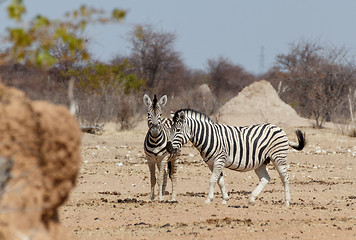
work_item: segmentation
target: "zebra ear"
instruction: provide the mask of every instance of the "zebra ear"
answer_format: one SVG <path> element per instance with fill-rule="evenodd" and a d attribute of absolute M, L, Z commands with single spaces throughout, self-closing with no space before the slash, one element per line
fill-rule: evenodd
<path fill-rule="evenodd" d="M 143 98 L 143 100 L 144 104 L 148 107 L 152 105 L 152 102 L 150 98 L 146 93 Z"/>
<path fill-rule="evenodd" d="M 180 121 L 184 122 L 185 120 L 185 115 L 183 111 L 181 112 L 179 112 L 178 118 L 179 116 L 179 121 Z"/>
<path fill-rule="evenodd" d="M 167 102 L 167 96 L 165 95 L 163 96 L 162 96 L 158 103 L 159 103 L 159 104 L 162 108 Z"/>

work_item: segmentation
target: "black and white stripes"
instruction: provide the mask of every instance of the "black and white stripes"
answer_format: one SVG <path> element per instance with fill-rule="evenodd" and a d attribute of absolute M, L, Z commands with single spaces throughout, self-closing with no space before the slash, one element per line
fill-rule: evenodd
<path fill-rule="evenodd" d="M 305 142 L 304 134 L 297 130 L 298 144 L 289 142 L 284 131 L 275 125 L 269 124 L 265 124 L 239 127 L 229 126 L 212 122 L 206 115 L 189 109 L 184 109 L 176 112 L 173 119 L 173 125 L 171 129 L 171 142 L 169 142 L 167 148 L 169 152 L 174 152 L 182 147 L 189 139 L 200 152 L 203 159 L 208 165 L 212 173 L 210 180 L 210 186 L 208 198 L 206 202 L 210 202 L 213 199 L 214 187 L 217 182 L 221 188 L 224 204 L 228 198 L 225 188 L 222 173 L 223 168 L 227 168 L 238 171 L 246 171 L 255 170 L 260 180 L 259 184 L 253 192 L 249 202 L 253 204 L 257 196 L 258 196 L 270 179 L 265 166 L 270 162 L 274 164 L 281 177 L 285 190 L 285 204 L 289 205 L 290 200 L 289 185 L 289 178 L 286 167 L 287 165 L 286 159 L 289 146 L 299 150 L 303 149 Z"/>
<path fill-rule="evenodd" d="M 150 201 L 154 200 L 154 189 L 157 181 L 158 188 L 159 200 L 162 201 L 163 199 L 167 182 L 167 176 L 166 167 L 168 161 L 168 169 L 172 184 L 172 191 L 171 200 L 176 201 L 176 190 L 175 192 L 177 167 L 176 162 L 177 154 L 171 154 L 167 152 L 166 147 L 172 122 L 170 119 L 165 118 L 161 119 L 162 107 L 167 103 L 167 97 L 165 94 L 158 102 L 155 94 L 152 102 L 149 96 L 145 94 L 143 99 L 144 103 L 147 107 L 147 112 L 148 116 L 147 121 L 149 129 L 146 135 L 144 143 L 144 149 L 150 170 L 151 192 L 149 197 Z M 156 181 L 156 165 L 158 169 L 158 175 Z"/>

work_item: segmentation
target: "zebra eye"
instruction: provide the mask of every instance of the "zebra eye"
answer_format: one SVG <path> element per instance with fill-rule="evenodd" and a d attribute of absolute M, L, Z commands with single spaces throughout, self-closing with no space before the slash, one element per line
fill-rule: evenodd
<path fill-rule="evenodd" d="M 182 130 L 179 128 L 177 128 L 177 132 L 180 132 Z"/>

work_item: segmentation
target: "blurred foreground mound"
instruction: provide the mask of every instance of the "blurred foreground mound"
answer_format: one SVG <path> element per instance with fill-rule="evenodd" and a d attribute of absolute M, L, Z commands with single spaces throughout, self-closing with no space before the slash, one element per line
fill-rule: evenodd
<path fill-rule="evenodd" d="M 58 208 L 68 197 L 69 193 L 74 186 L 80 163 L 80 141 L 81 133 L 76 121 L 65 107 L 42 102 L 32 102 L 20 91 L 0 84 L 0 208 L 0 239 L 73 239 L 71 234 L 59 223 L 58 214 Z"/>
<path fill-rule="evenodd" d="M 218 113 L 220 122 L 229 125 L 240 126 L 264 123 L 270 123 L 285 126 L 310 126 L 311 124 L 307 119 L 300 117 L 292 107 L 279 98 L 278 94 L 270 83 L 264 80 L 256 82 L 246 87 L 235 97 L 222 106 Z"/>

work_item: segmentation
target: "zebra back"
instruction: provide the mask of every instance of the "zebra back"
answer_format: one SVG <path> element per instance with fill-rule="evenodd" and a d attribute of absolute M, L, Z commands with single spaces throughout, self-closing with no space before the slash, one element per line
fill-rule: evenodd
<path fill-rule="evenodd" d="M 175 112 L 174 116 L 173 117 L 173 122 L 176 122 L 178 118 L 180 113 L 183 112 L 185 116 L 186 117 L 191 119 L 195 119 L 200 121 L 209 122 L 213 123 L 213 122 L 208 115 L 205 114 L 195 110 L 187 108 L 188 109 L 181 109 Z"/>

